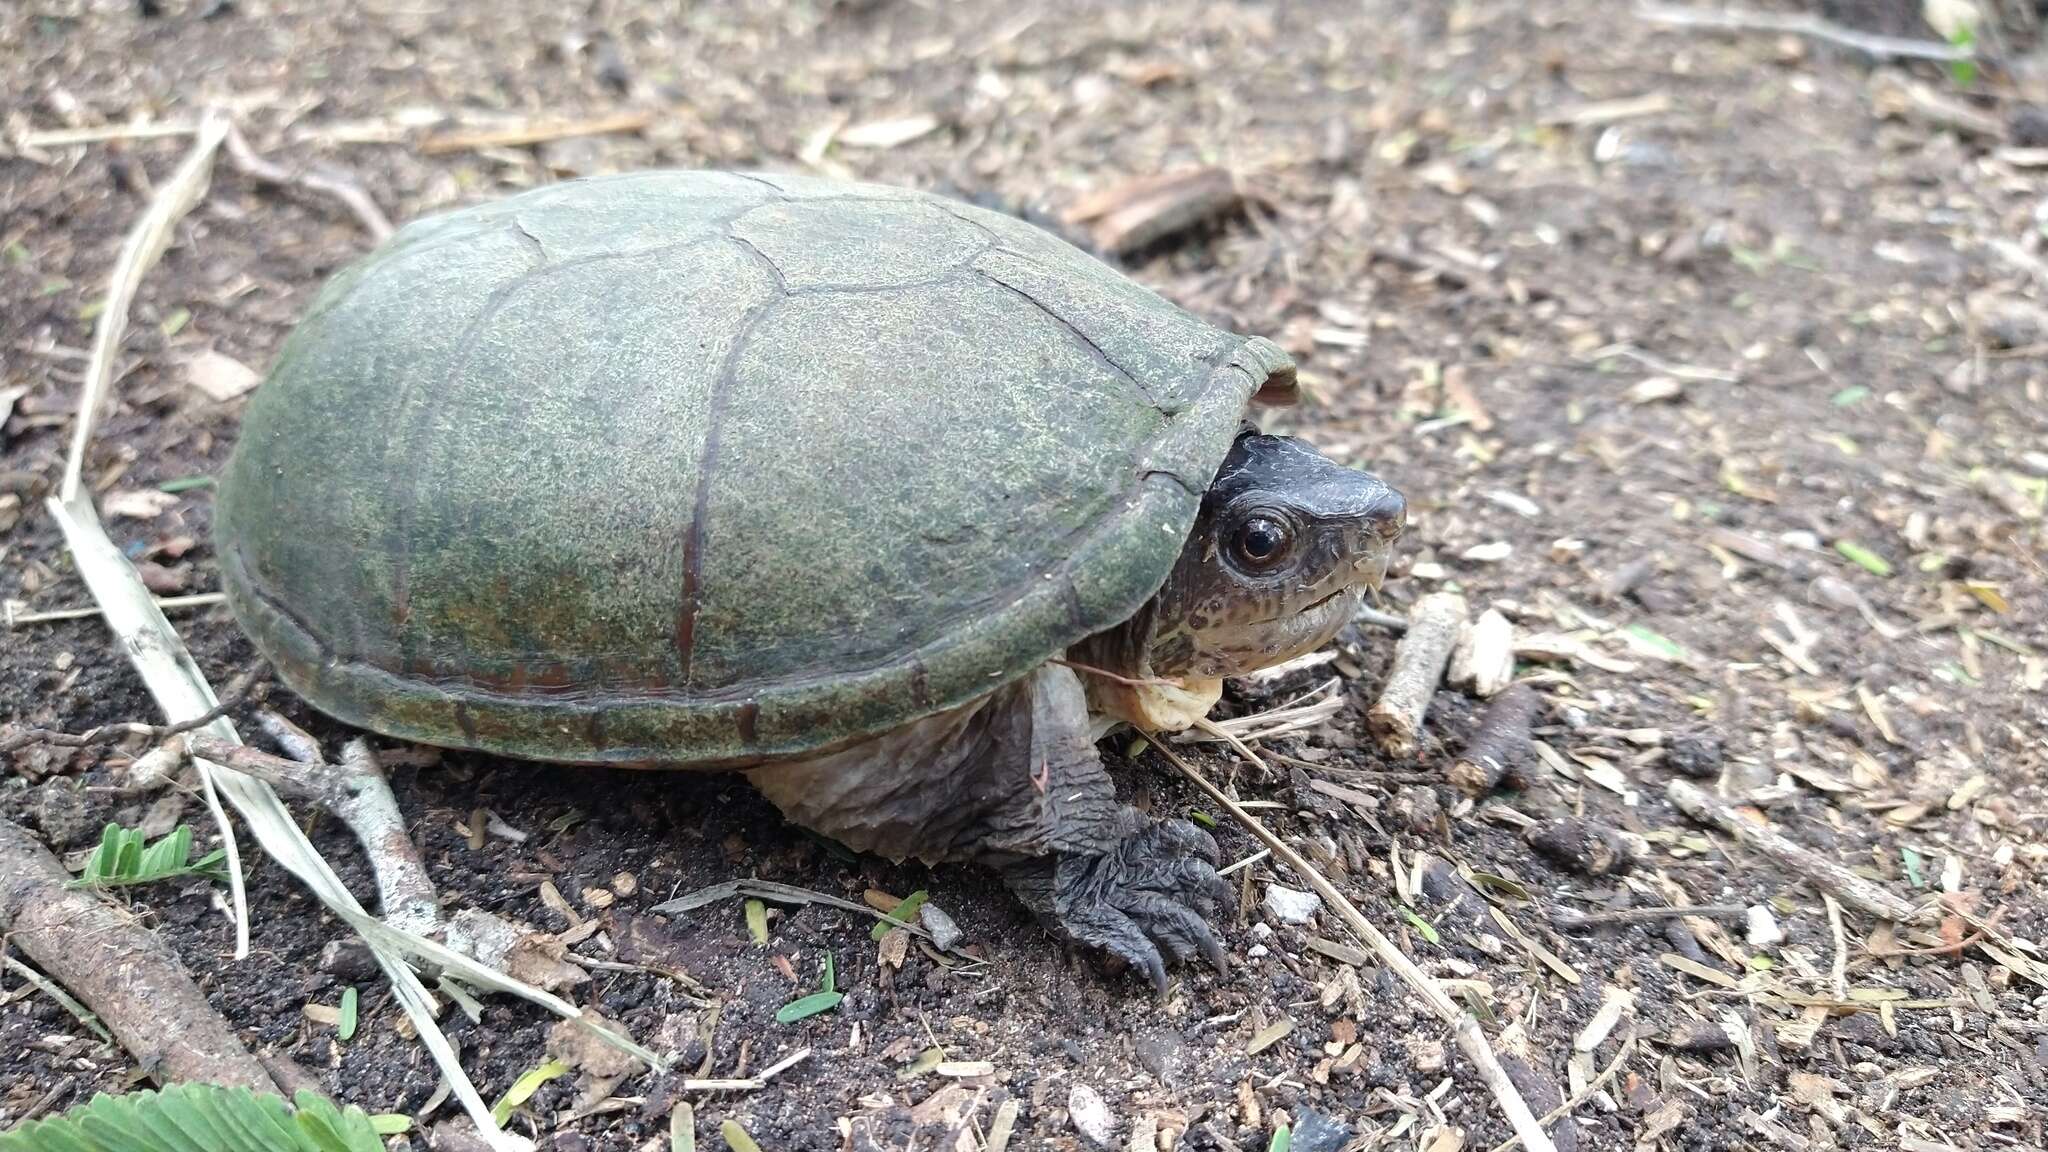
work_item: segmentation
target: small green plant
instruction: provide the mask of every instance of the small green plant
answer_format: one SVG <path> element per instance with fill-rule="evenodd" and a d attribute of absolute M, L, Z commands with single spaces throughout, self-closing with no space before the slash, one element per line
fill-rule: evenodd
<path fill-rule="evenodd" d="M 823 966 L 823 986 L 821 991 L 800 998 L 785 1005 L 777 1011 L 775 1018 L 780 1023 L 792 1023 L 834 1009 L 844 998 L 844 994 L 836 990 L 836 974 L 833 956 L 827 951 Z"/>
<path fill-rule="evenodd" d="M 145 845 L 142 831 L 110 822 L 105 826 L 101 840 L 87 861 L 74 886 L 100 887 L 146 883 L 187 876 L 204 876 L 214 880 L 224 879 L 224 874 L 215 867 L 224 857 L 222 850 L 216 850 L 196 860 L 190 858 L 194 834 L 190 826 L 182 825 L 152 844 Z"/>
<path fill-rule="evenodd" d="M 1957 87 L 1968 88 L 1974 86 L 1979 72 L 1973 55 L 1951 61 L 1950 70 L 1952 80 Z M 1959 50 L 1973 53 L 1976 46 L 1976 30 L 1972 25 L 1964 24 L 1957 27 L 1949 38 L 1950 44 Z"/>
<path fill-rule="evenodd" d="M 928 893 L 921 889 L 912 893 L 872 927 L 872 938 L 878 942 L 892 929 L 899 926 L 909 926 L 915 923 L 918 912 L 928 897 Z"/>
<path fill-rule="evenodd" d="M 290 1106 L 280 1096 L 209 1084 L 175 1084 L 163 1089 L 114 1095 L 99 1093 L 91 1101 L 54 1117 L 32 1122 L 0 1135 L 0 1152 L 185 1152 L 196 1147 L 212 1152 L 382 1152 L 379 1130 L 404 1117 L 372 1118 L 355 1106 L 342 1108 L 314 1093 L 301 1091 Z"/>

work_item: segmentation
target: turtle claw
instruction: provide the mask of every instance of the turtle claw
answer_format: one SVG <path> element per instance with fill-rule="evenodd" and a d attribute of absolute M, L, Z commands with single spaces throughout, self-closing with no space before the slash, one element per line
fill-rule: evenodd
<path fill-rule="evenodd" d="M 1162 997 L 1167 990 L 1166 957 L 1183 963 L 1199 955 L 1220 972 L 1228 972 L 1227 951 L 1205 917 L 1235 907 L 1232 889 L 1214 871 L 1220 855 L 1213 837 L 1182 820 L 1156 821 L 1127 808 L 1118 819 L 1119 840 L 1109 851 L 1097 854 L 1067 853 L 1012 872 L 1011 885 L 1054 929 L 1073 941 L 1108 951 L 1145 974 Z"/>

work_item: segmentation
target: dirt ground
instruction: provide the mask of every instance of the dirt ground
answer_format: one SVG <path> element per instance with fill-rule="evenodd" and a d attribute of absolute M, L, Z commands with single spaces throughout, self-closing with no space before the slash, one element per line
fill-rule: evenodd
<path fill-rule="evenodd" d="M 90 602 L 41 503 L 61 471 L 83 359 L 122 235 L 189 146 L 184 136 L 34 147 L 28 133 L 137 121 L 189 122 L 208 99 L 234 106 L 256 150 L 284 164 L 347 175 L 396 221 L 562 177 L 658 165 L 817 170 L 946 190 L 1056 221 L 1086 196 L 1132 178 L 1209 165 L 1237 174 L 1251 208 L 1130 257 L 1130 273 L 1210 320 L 1277 338 L 1299 357 L 1314 403 L 1275 420 L 1403 488 L 1412 520 L 1383 609 L 1450 587 L 1512 619 L 1546 706 L 1517 786 L 1472 803 L 1442 781 L 1483 705 L 1440 692 L 1419 759 L 1384 757 L 1363 730 L 1394 640 L 1363 627 L 1327 665 L 1229 695 L 1226 716 L 1268 709 L 1339 673 L 1342 711 L 1310 729 L 1260 741 L 1287 774 L 1267 778 L 1203 744 L 1195 758 L 1328 870 L 1373 921 L 1478 1012 L 1538 1113 L 1575 1098 L 1559 1148 L 2026 1148 L 2048 1141 L 2048 840 L 2047 261 L 2039 70 L 1884 64 L 1804 38 L 1657 26 L 1599 0 L 991 5 L 884 0 L 760 4 L 30 0 L 0 7 L 0 398 L 0 594 L 28 614 Z M 710 1148 L 731 1118 L 768 1149 L 979 1149 L 1005 1101 L 1020 1104 L 1013 1147 L 1085 1147 L 1068 1109 L 1076 1085 L 1101 1094 L 1119 1147 L 1263 1148 L 1283 1121 L 1301 1148 L 1492 1149 L 1510 1129 L 1443 1026 L 1352 941 L 1330 909 L 1297 926 L 1260 909 L 1268 884 L 1304 885 L 1266 860 L 1247 868 L 1229 975 L 1183 968 L 1164 1003 L 1094 956 L 1064 953 L 986 873 L 886 865 L 794 831 L 738 779 L 549 769 L 457 754 L 394 779 L 446 906 L 482 908 L 571 938 L 602 967 L 568 993 L 680 1060 L 675 1074 L 629 1079 L 593 1111 L 570 1076 L 543 1085 L 512 1125 L 557 1150 L 663 1147 L 680 1098 Z M 116 393 L 86 465 L 114 535 L 165 595 L 214 590 L 207 486 L 233 441 L 240 406 L 195 388 L 265 366 L 323 278 L 369 246 L 354 218 L 319 193 L 259 185 L 225 163 L 136 302 Z M 237 962 L 221 887 L 173 881 L 122 898 L 181 955 L 250 1046 L 296 1061 L 330 1094 L 375 1112 L 420 1112 L 438 1078 L 381 981 L 320 955 L 343 931 L 277 865 L 249 868 L 255 952 Z M 97 619 L 20 623 L 0 634 L 0 719 L 67 730 L 159 717 Z M 212 828 L 198 803 L 116 793 L 128 755 L 33 745 L 0 766 L 0 811 L 75 860 L 107 819 Z M 11 974 L 0 987 L 0 1128 L 139 1079 L 125 1056 Z M 733 900 L 673 918 L 648 911 L 672 895 L 749 875 L 846 897 L 924 889 L 966 929 L 971 954 L 882 966 L 867 918 L 820 906 L 779 911 L 759 947 Z M 1692 775 L 1810 849 L 1938 912 L 1924 926 L 1890 928 L 1850 905 L 1838 931 L 1810 878 L 1670 807 L 1666 783 Z M 546 1014 L 502 998 L 442 1020 L 488 1100 L 545 1059 Z M 1209 810 L 1230 860 L 1258 847 L 1149 752 L 1106 744 L 1122 792 L 1157 810 Z M 1600 875 L 1532 848 L 1524 830 L 1569 814 L 1642 839 L 1634 871 Z M 217 686 L 257 661 L 222 607 L 172 616 Z M 626 115 L 626 130 L 526 145 L 447 140 L 486 128 Z M 680 1075 L 747 1075 L 805 1046 L 813 1055 L 758 1092 L 679 1095 Z M 828 952 L 847 998 L 835 1011 L 778 1025 L 775 1009 L 813 988 Z M 1689 905 L 1737 906 L 1737 915 L 1571 926 L 1570 914 Z M 312 837 L 367 899 L 369 875 L 345 831 L 309 817 Z M 1889 4 L 1835 4 L 1833 18 L 1925 36 Z M 267 701 L 338 749 L 347 734 L 277 689 Z M 911 1065 L 929 1047 L 988 1069 L 948 1078 Z M 354 985 L 363 1024 L 345 1043 L 325 1013 Z M 1784 937 L 1752 936 L 1739 909 L 1761 905 Z M 469 832 L 486 808 L 524 840 Z"/>

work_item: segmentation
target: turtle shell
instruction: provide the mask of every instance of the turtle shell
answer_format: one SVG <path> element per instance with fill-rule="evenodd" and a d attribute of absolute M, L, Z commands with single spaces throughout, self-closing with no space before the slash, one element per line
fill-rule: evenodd
<path fill-rule="evenodd" d="M 1129 618 L 1164 581 L 1253 393 L 1293 383 L 1284 352 L 1207 325 L 1050 234 L 1007 216 L 910 190 L 778 175 L 656 171 L 570 182 L 417 221 L 328 283 L 251 401 L 219 494 L 216 543 L 235 616 L 294 691 L 336 719 L 394 737 L 528 758 L 587 763 L 744 764 L 841 745 L 989 693 L 1085 636 Z"/>

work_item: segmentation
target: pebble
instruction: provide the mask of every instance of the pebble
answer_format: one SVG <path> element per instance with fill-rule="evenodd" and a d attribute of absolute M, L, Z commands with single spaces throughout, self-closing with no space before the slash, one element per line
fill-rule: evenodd
<path fill-rule="evenodd" d="M 1286 888 L 1275 884 L 1267 887 L 1263 901 L 1263 908 L 1276 919 L 1285 924 L 1298 925 L 1307 924 L 1321 908 L 1321 898 L 1315 894 Z"/>
<path fill-rule="evenodd" d="M 1262 941 L 1271 939 L 1275 936 L 1274 929 L 1268 924 L 1262 920 L 1253 923 L 1250 930 L 1254 938 Z"/>
<path fill-rule="evenodd" d="M 317 962 L 318 969 L 349 981 L 363 981 L 373 979 L 378 975 L 379 969 L 368 945 L 359 939 L 330 940 L 320 951 Z"/>
<path fill-rule="evenodd" d="M 38 785 L 34 792 L 34 812 L 37 824 L 49 846 L 60 850 L 96 837 L 101 827 L 94 819 L 81 789 L 70 778 L 55 778 Z"/>
<path fill-rule="evenodd" d="M 1768 948 L 1783 942 L 1787 937 L 1769 909 L 1761 904 L 1748 907 L 1745 916 L 1747 940 L 1752 947 Z"/>
<path fill-rule="evenodd" d="M 1185 1042 L 1178 1032 L 1162 1028 L 1139 1037 L 1134 1041 L 1134 1055 L 1137 1062 L 1164 1084 L 1178 1086 L 1179 1076 L 1185 1065 Z"/>
<path fill-rule="evenodd" d="M 1390 805 L 1390 813 L 1408 830 L 1417 834 L 1426 834 L 1435 830 L 1443 818 L 1443 809 L 1435 791 L 1426 787 L 1409 785 L 1401 787 Z"/>
<path fill-rule="evenodd" d="M 1301 1107 L 1292 1131 L 1290 1146 L 1293 1152 L 1338 1152 L 1354 1135 L 1349 1125 L 1306 1107 Z"/>
<path fill-rule="evenodd" d="M 920 919 L 923 926 L 932 936 L 934 945 L 941 951 L 949 951 L 964 938 L 964 932 L 951 917 L 937 906 L 928 902 L 920 907 Z"/>
<path fill-rule="evenodd" d="M 1105 1101 L 1095 1090 L 1085 1085 L 1076 1084 L 1071 1090 L 1068 1101 L 1068 1112 L 1073 1126 L 1088 1142 L 1097 1147 L 1107 1149 L 1113 1147 L 1114 1120 Z"/>

